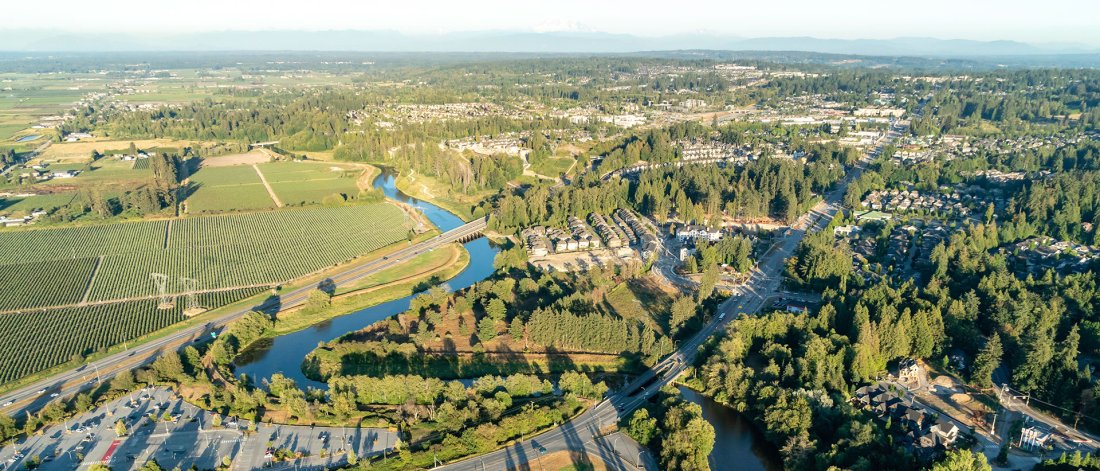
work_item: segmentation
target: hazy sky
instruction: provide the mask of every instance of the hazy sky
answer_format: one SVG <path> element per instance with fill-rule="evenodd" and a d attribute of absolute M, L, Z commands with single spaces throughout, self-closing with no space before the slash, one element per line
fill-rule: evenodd
<path fill-rule="evenodd" d="M 17 1 L 6 2 L 0 29 L 52 29 L 106 32 L 117 29 L 148 33 L 217 30 L 297 29 L 306 30 L 347 29 L 396 30 L 408 33 L 427 33 L 482 30 L 546 31 L 575 29 L 653 36 L 681 33 L 706 32 L 752 37 L 779 36 L 810 36 L 828 38 L 889 38 L 909 36 L 990 40 L 1009 39 L 1033 42 L 1076 42 L 1100 46 L 1100 1 L 1096 0 L 750 0 L 651 1 L 647 0 L 385 0 L 95 0 L 51 0 L 46 6 L 39 2 Z"/>

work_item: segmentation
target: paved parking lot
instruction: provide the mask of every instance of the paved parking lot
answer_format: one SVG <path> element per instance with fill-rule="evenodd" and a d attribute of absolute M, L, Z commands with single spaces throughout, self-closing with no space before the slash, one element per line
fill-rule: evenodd
<path fill-rule="evenodd" d="M 385 429 L 259 425 L 255 433 L 245 433 L 249 423 L 227 421 L 220 427 L 212 427 L 212 415 L 177 398 L 167 389 L 158 388 L 140 391 L 61 424 L 47 428 L 43 433 L 16 444 L 5 444 L 0 450 L 0 470 L 24 469 L 28 460 L 41 459 L 41 470 L 69 470 L 85 468 L 97 463 L 107 464 L 114 470 L 136 469 L 154 457 L 164 469 L 197 467 L 206 470 L 217 466 L 228 456 L 233 462 L 233 469 L 246 470 L 270 467 L 322 468 L 345 462 L 344 450 L 353 449 L 360 457 L 375 454 L 394 446 L 396 435 Z M 302 457 L 276 463 L 269 451 L 286 450 Z M 116 435 L 115 424 L 120 418 L 127 424 L 130 434 L 121 438 Z"/>

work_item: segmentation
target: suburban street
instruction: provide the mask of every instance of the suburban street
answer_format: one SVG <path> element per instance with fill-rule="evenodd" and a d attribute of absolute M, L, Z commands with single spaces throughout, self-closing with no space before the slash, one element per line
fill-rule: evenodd
<path fill-rule="evenodd" d="M 138 345 L 107 357 L 55 375 L 6 394 L 0 398 L 0 410 L 12 416 L 30 411 L 34 411 L 48 403 L 54 393 L 60 396 L 71 395 L 93 385 L 106 381 L 119 371 L 130 370 L 153 360 L 159 353 L 180 348 L 184 344 L 223 327 L 230 322 L 252 310 L 283 310 L 298 306 L 306 301 L 310 293 L 317 286 L 309 285 L 269 298 L 262 306 L 252 306 L 234 310 L 204 324 L 195 325 L 159 339 Z M 383 257 L 347 266 L 323 281 L 338 286 L 351 283 L 400 264 L 409 257 L 437 249 L 441 246 L 470 238 L 481 233 L 486 228 L 486 219 L 482 217 L 432 238 L 403 248 Z"/>

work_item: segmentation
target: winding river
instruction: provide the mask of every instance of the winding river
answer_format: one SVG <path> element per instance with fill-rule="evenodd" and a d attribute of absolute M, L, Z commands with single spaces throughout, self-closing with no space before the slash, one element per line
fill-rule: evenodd
<path fill-rule="evenodd" d="M 279 336 L 253 347 L 238 360 L 235 371 L 238 375 L 245 374 L 258 383 L 278 372 L 293 380 L 301 387 L 327 388 L 327 384 L 307 379 L 300 367 L 306 356 L 322 342 L 328 342 L 350 332 L 359 330 L 409 309 L 413 295 L 359 310 L 321 322 L 303 330 Z M 452 290 L 463 289 L 489 277 L 494 272 L 493 261 L 499 249 L 483 237 L 464 244 L 469 254 L 469 263 L 465 269 L 445 284 Z M 382 190 L 386 197 L 415 207 L 443 232 L 462 225 L 463 221 L 453 214 L 433 204 L 410 197 L 399 191 L 395 185 L 395 174 L 386 170 L 373 181 L 374 187 Z"/>
<path fill-rule="evenodd" d="M 764 436 L 747 418 L 736 411 L 686 387 L 678 387 L 685 400 L 701 406 L 703 418 L 715 428 L 715 445 L 708 458 L 710 469 L 718 471 L 728 470 L 747 471 L 782 471 L 782 462 L 776 450 L 766 441 Z"/>

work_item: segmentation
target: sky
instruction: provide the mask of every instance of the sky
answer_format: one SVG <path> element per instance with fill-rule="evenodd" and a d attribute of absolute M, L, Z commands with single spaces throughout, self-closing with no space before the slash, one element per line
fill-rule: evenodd
<path fill-rule="evenodd" d="M 869 0 L 696 0 L 691 2 L 636 0 L 293 0 L 51 0 L 47 9 L 37 2 L 15 1 L 5 6 L 0 29 L 17 30 L 27 29 L 102 32 L 121 29 L 136 33 L 166 33 L 233 30 L 392 30 L 415 34 L 494 30 L 521 31 L 594 31 L 649 36 L 698 33 L 752 37 L 805 36 L 846 39 L 886 39 L 900 37 L 931 37 L 945 39 L 1012 40 L 1035 43 L 1077 43 L 1100 47 L 1100 0 L 919 0 L 897 1 Z"/>

